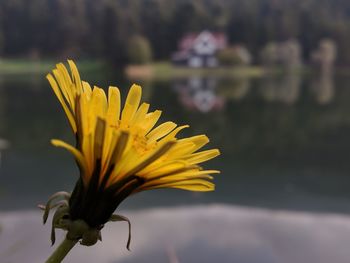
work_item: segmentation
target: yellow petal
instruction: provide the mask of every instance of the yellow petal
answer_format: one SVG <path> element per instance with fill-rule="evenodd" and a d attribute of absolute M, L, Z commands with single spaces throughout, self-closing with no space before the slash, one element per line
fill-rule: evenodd
<path fill-rule="evenodd" d="M 141 98 L 142 90 L 140 86 L 135 84 L 133 84 L 129 91 L 125 104 L 122 114 L 121 121 L 125 123 L 129 123 L 138 109 Z"/>
<path fill-rule="evenodd" d="M 199 136 L 195 136 L 191 137 L 191 141 L 196 145 L 194 151 L 196 151 L 201 148 L 209 142 L 209 138 L 205 135 L 197 135 Z"/>
<path fill-rule="evenodd" d="M 94 149 L 94 156 L 95 160 L 101 160 L 102 158 L 103 147 L 104 143 L 104 139 L 105 129 L 106 125 L 104 120 L 100 118 L 97 118 L 96 126 L 95 130 Z"/>
<path fill-rule="evenodd" d="M 94 158 L 94 147 L 93 138 L 91 133 L 87 134 L 85 134 L 82 140 L 82 152 L 86 161 L 89 171 L 93 171 L 95 163 Z M 89 174 L 89 178 L 91 175 L 92 174 Z"/>
<path fill-rule="evenodd" d="M 214 191 L 215 189 L 215 184 L 211 183 L 213 184 L 208 185 L 204 184 L 180 184 L 167 186 L 167 187 L 180 189 L 182 190 L 198 192 L 205 192 Z"/>
<path fill-rule="evenodd" d="M 181 142 L 177 141 L 175 146 L 168 152 L 168 158 L 171 159 L 180 159 L 184 156 L 191 152 L 192 152 L 192 150 L 195 146 L 193 142 L 190 141 L 186 142 Z"/>
<path fill-rule="evenodd" d="M 82 153 L 74 147 L 69 144 L 64 142 L 64 141 L 54 139 L 50 141 L 54 146 L 59 147 L 65 148 L 67 150 L 74 156 L 78 164 L 82 170 L 83 171 L 83 175 L 89 174 L 89 172 L 87 164 Z M 83 176 L 83 180 L 85 178 L 87 177 Z"/>
<path fill-rule="evenodd" d="M 181 160 L 169 160 L 171 161 L 166 161 L 154 163 L 148 166 L 140 172 L 142 173 L 144 177 L 151 178 L 157 176 L 157 174 L 168 173 L 168 172 L 188 166 L 188 162 Z"/>
<path fill-rule="evenodd" d="M 130 123 L 131 127 L 133 125 L 138 125 L 143 122 L 149 109 L 149 106 L 151 106 L 147 103 L 142 103 L 142 104 L 138 110 L 137 111 Z"/>
<path fill-rule="evenodd" d="M 141 187 L 142 190 L 141 191 L 162 188 L 176 188 L 191 191 L 212 191 L 215 189 L 215 185 L 212 183 L 204 180 L 196 179 L 194 180 L 182 181 L 178 182 L 161 184 L 147 187 Z M 137 192 L 141 189 L 138 189 Z"/>
<path fill-rule="evenodd" d="M 82 126 L 81 128 L 84 136 L 90 133 L 91 133 L 92 127 L 90 127 L 90 121 L 89 123 L 90 117 L 89 108 L 89 104 L 87 96 L 82 96 L 84 95 L 80 96 L 79 97 L 79 112 L 81 121 L 80 122 Z"/>
<path fill-rule="evenodd" d="M 131 169 L 134 164 L 135 160 L 139 160 L 139 156 L 136 150 L 132 146 L 130 149 L 126 149 L 126 147 L 124 147 L 123 152 L 121 157 L 120 157 L 118 162 L 115 162 L 115 166 L 110 177 L 110 184 L 112 184 L 123 178 L 123 175 L 125 175 L 127 171 Z M 129 135 L 128 137 L 128 141 L 124 143 L 128 144 L 131 139 Z M 130 168 L 127 167 L 132 167 Z"/>
<path fill-rule="evenodd" d="M 173 147 L 175 143 L 173 142 L 168 142 L 160 147 L 156 150 L 145 156 L 138 161 L 138 164 L 137 164 L 130 170 L 126 173 L 125 177 L 136 174 L 150 164 L 162 156 Z"/>
<path fill-rule="evenodd" d="M 83 92 L 85 96 L 88 100 L 90 100 L 92 92 L 92 89 L 89 83 L 84 81 L 82 81 Z"/>
<path fill-rule="evenodd" d="M 71 103 L 72 108 L 74 108 L 74 106 L 73 104 L 75 100 L 76 94 L 75 86 L 72 81 L 66 68 L 63 63 L 60 63 L 56 65 L 56 66 L 60 74 L 59 74 L 63 81 L 61 88 L 61 89 L 65 89 L 65 91 L 68 97 L 67 98 Z"/>
<path fill-rule="evenodd" d="M 79 95 L 83 92 L 82 85 L 80 77 L 79 72 L 75 64 L 72 60 L 68 60 L 68 63 L 70 67 L 72 74 L 73 79 L 76 85 L 77 93 Z"/>
<path fill-rule="evenodd" d="M 130 159 L 128 159 L 128 156 L 124 156 L 122 160 L 123 155 L 127 144 L 129 140 L 129 134 L 126 132 L 121 132 L 119 136 L 113 135 L 113 143 L 112 147 L 111 147 L 105 162 L 105 166 L 102 172 L 101 180 L 102 182 L 103 177 L 108 176 L 108 178 L 106 182 L 107 187 L 117 180 L 115 179 L 120 177 L 119 171 L 127 162 L 132 162 L 133 156 L 130 156 Z M 109 170 L 110 174 L 106 174 L 107 170 Z M 111 169 L 113 170 L 111 172 L 110 169 Z"/>
<path fill-rule="evenodd" d="M 72 93 L 70 91 L 71 87 L 66 85 L 65 82 L 64 78 L 61 74 L 61 72 L 57 69 L 55 69 L 52 71 L 53 73 L 65 100 L 68 104 L 71 110 L 74 111 L 75 107 L 74 102 L 74 96 L 70 94 Z"/>
<path fill-rule="evenodd" d="M 114 149 L 111 156 L 111 163 L 116 164 L 114 163 L 118 163 L 120 159 L 123 154 L 126 147 L 127 143 L 129 139 L 129 134 L 126 132 L 121 132 L 117 141 Z"/>
<path fill-rule="evenodd" d="M 148 142 L 151 143 L 165 136 L 169 133 L 176 128 L 177 125 L 173 122 L 169 122 L 166 122 L 160 125 L 153 130 L 147 135 L 148 139 Z"/>
<path fill-rule="evenodd" d="M 220 153 L 218 149 L 210 149 L 212 150 L 208 150 L 196 153 L 191 155 L 187 160 L 189 163 L 194 164 L 201 163 L 214 158 L 221 154 Z"/>
<path fill-rule="evenodd" d="M 60 87 L 61 91 L 73 112 L 75 109 L 75 99 L 74 86 L 71 82 L 68 82 L 64 76 L 64 74 L 61 70 L 57 69 L 56 68 L 53 72 Z"/>
<path fill-rule="evenodd" d="M 103 118 L 105 118 L 107 110 L 107 100 L 106 95 L 103 89 L 99 88 L 95 86 L 92 93 L 91 104 L 92 102 L 92 109 L 91 109 L 95 116 Z"/>
<path fill-rule="evenodd" d="M 109 125 L 116 126 L 118 123 L 120 116 L 121 101 L 120 96 L 120 92 L 118 88 L 116 87 L 109 87 L 108 94 L 108 104 L 107 117 L 107 121 Z"/>
<path fill-rule="evenodd" d="M 143 131 L 143 135 L 145 135 L 152 129 L 159 119 L 161 115 L 162 112 L 160 110 L 156 110 L 156 111 L 148 113 L 142 123 L 140 124 Z"/>
<path fill-rule="evenodd" d="M 68 107 L 62 96 L 62 94 L 57 84 L 57 83 L 51 74 L 49 74 L 46 76 L 56 96 L 61 104 L 64 111 L 66 115 L 74 133 L 78 132 L 77 131 L 76 123 L 73 115 L 71 111 Z"/>
<path fill-rule="evenodd" d="M 189 168 L 189 170 L 183 169 L 184 170 L 178 172 L 176 171 L 172 174 L 173 173 L 158 176 L 153 178 L 146 178 L 146 183 L 143 185 L 146 187 L 154 186 L 155 185 L 169 183 L 173 183 L 183 181 L 198 179 L 202 179 L 211 180 L 214 178 L 209 174 L 220 173 L 219 171 L 215 170 L 211 170 L 199 171 L 199 170 L 195 168 L 193 169 Z"/>
<path fill-rule="evenodd" d="M 83 117 L 81 110 L 81 97 L 79 96 L 76 97 L 75 108 L 75 117 L 77 128 L 77 141 L 78 147 L 80 150 L 82 141 L 82 139 L 84 135 L 83 126 Z"/>
<path fill-rule="evenodd" d="M 178 127 L 163 138 L 158 142 L 166 142 L 171 140 L 175 138 L 178 133 L 182 130 L 189 127 L 189 125 L 185 125 Z"/>
<path fill-rule="evenodd" d="M 57 69 L 60 69 L 58 70 L 62 73 L 62 77 L 63 76 L 67 87 L 71 87 L 70 86 L 72 83 L 72 81 L 70 77 L 69 73 L 67 69 L 64 65 L 63 63 L 60 63 L 56 65 Z"/>

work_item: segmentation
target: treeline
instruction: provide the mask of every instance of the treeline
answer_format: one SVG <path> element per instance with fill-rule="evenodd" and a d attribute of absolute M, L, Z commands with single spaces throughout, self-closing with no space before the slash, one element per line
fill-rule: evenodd
<path fill-rule="evenodd" d="M 147 39 L 152 50 L 154 59 L 168 59 L 171 53 L 176 49 L 178 40 L 186 33 L 205 29 L 226 32 L 230 42 L 244 44 L 256 58 L 264 45 L 271 41 L 280 41 L 292 38 L 298 39 L 303 49 L 303 57 L 307 59 L 313 49 L 317 48 L 319 40 L 326 37 L 332 39 L 337 43 L 339 55 L 338 64 L 350 64 L 350 1 L 346 0 L 197 0 L 178 0 L 174 1 L 164 0 L 14 0 L 0 0 L 0 56 L 5 57 L 17 57 L 21 56 L 42 58 L 49 57 L 94 57 L 108 59 L 120 65 L 128 62 L 128 42 L 134 35 L 141 36 Z"/>

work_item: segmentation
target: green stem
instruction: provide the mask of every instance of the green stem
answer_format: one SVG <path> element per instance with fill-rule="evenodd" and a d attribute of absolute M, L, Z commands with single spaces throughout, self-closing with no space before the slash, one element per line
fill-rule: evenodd
<path fill-rule="evenodd" d="M 69 252 L 75 245 L 77 242 L 77 240 L 70 240 L 66 238 L 65 238 L 62 243 L 58 246 L 51 256 L 47 259 L 46 263 L 57 263 L 62 262 L 62 261 Z"/>

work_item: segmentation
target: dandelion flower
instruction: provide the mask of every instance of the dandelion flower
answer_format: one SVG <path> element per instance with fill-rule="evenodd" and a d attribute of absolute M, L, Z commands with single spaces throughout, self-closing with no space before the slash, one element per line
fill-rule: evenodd
<path fill-rule="evenodd" d="M 82 244 L 89 245 L 96 243 L 101 236 L 100 231 L 106 222 L 124 220 L 129 221 L 124 216 L 112 215 L 120 203 L 129 196 L 142 191 L 163 188 L 174 188 L 192 191 L 213 191 L 214 187 L 212 174 L 220 172 L 216 170 L 204 170 L 200 164 L 219 155 L 219 151 L 214 149 L 199 151 L 209 140 L 206 135 L 201 135 L 185 138 L 177 138 L 179 132 L 189 125 L 180 126 L 170 121 L 156 125 L 161 115 L 161 110 L 150 111 L 149 103 L 141 103 L 142 88 L 134 84 L 130 89 L 123 106 L 120 93 L 118 87 L 109 87 L 107 95 L 100 87 L 91 87 L 89 83 L 81 80 L 78 70 L 73 61 L 68 60 L 69 70 L 62 63 L 58 64 L 47 78 L 66 115 L 76 139 L 75 147 L 61 140 L 52 140 L 53 145 L 64 148 L 73 155 L 80 170 L 80 175 L 72 194 L 61 192 L 51 197 L 46 206 L 41 206 L 45 210 L 44 221 L 47 220 L 48 213 L 51 208 L 58 207 L 53 220 L 53 231 L 52 238 L 54 243 L 54 228 L 62 228 L 68 231 L 67 238 L 80 240 Z M 73 230 L 74 222 L 83 222 L 85 230 L 77 231 Z M 52 204 L 58 198 L 64 199 Z"/>

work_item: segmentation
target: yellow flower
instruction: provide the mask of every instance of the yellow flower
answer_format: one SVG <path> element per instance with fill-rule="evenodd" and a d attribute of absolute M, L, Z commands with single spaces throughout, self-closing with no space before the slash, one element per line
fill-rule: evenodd
<path fill-rule="evenodd" d="M 214 191 L 211 174 L 220 173 L 216 170 L 203 170 L 199 164 L 219 155 L 219 151 L 215 149 L 198 151 L 210 141 L 204 134 L 187 138 L 178 139 L 177 134 L 189 125 L 179 126 L 170 121 L 155 126 L 161 115 L 161 111 L 157 110 L 150 112 L 148 103 L 140 103 L 142 90 L 139 85 L 132 85 L 122 109 L 121 97 L 119 89 L 115 87 L 109 87 L 108 97 L 102 88 L 95 87 L 91 88 L 88 82 L 82 81 L 76 66 L 73 61 L 68 60 L 71 74 L 61 62 L 47 77 L 65 113 L 76 138 L 76 147 L 60 140 L 52 140 L 53 145 L 65 148 L 73 155 L 80 169 L 80 177 L 69 201 L 69 216 L 71 220 L 83 220 L 92 228 L 99 227 L 109 220 L 113 212 L 122 201 L 128 196 L 142 191 L 159 188 L 175 188 L 193 191 Z"/>

